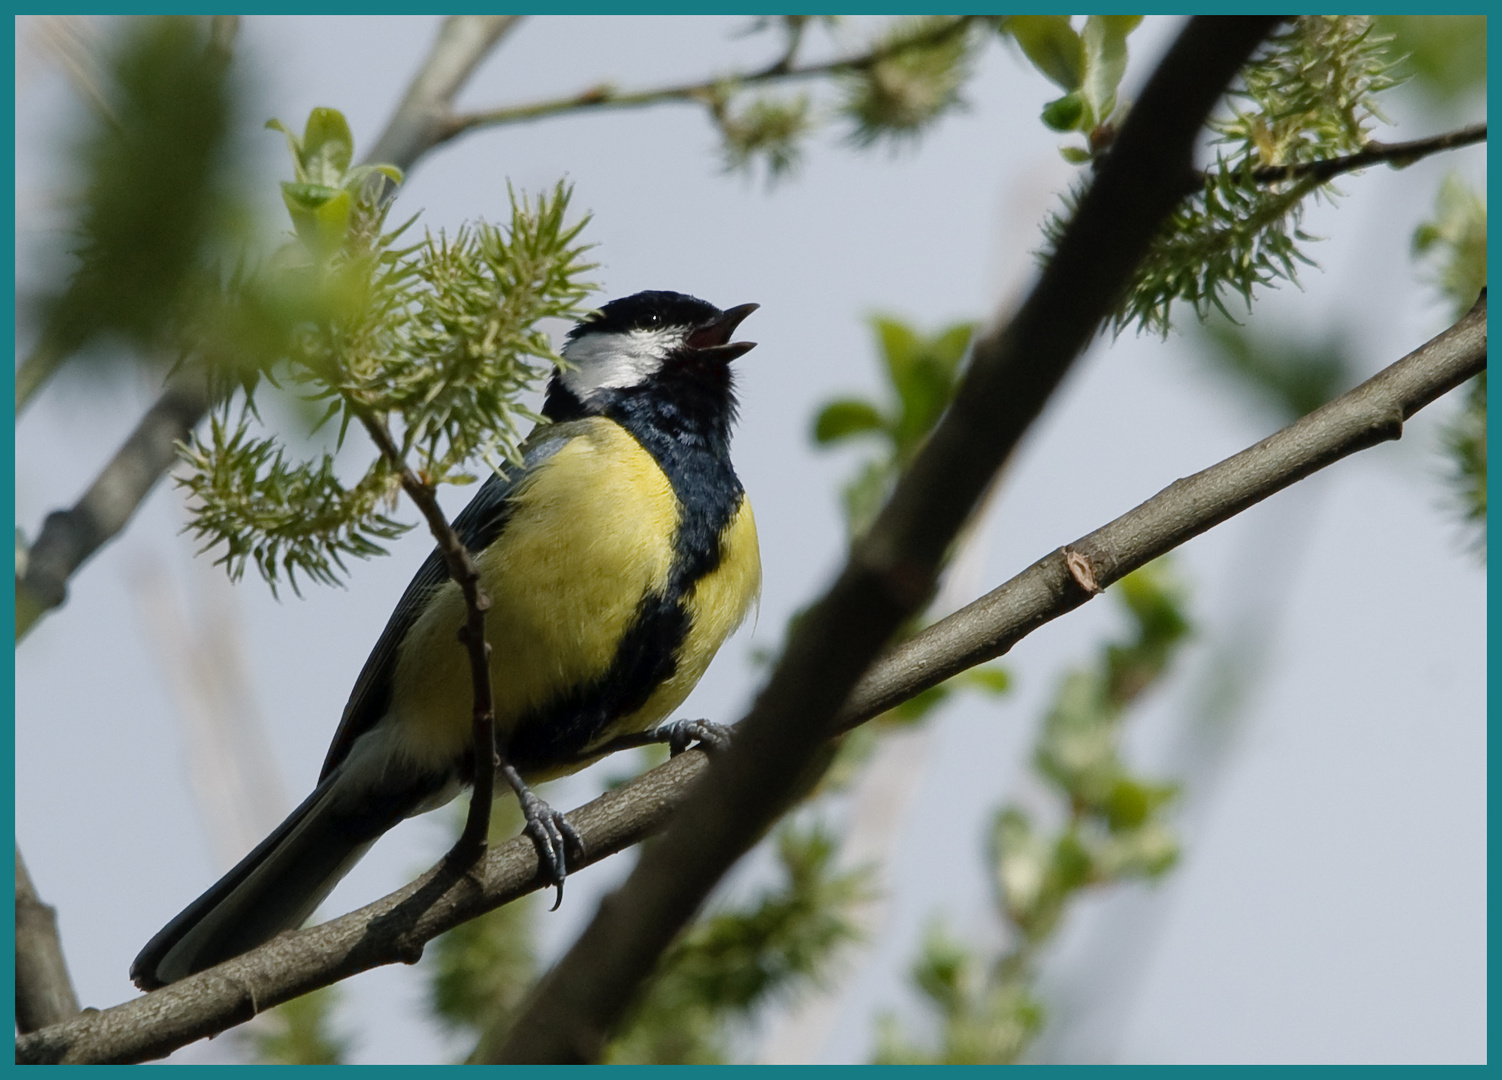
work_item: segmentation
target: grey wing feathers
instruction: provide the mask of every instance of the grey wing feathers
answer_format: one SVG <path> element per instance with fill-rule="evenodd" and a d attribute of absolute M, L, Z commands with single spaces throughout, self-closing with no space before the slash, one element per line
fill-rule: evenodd
<path fill-rule="evenodd" d="M 428 555 L 402 595 L 356 681 L 320 774 L 321 783 L 343 759 L 355 740 L 383 717 L 391 695 L 391 682 L 400 643 L 431 597 L 448 579 L 447 569 L 436 549 Z M 568 425 L 552 425 L 534 432 L 523 446 L 524 457 L 522 467 L 509 469 L 505 475 L 492 474 L 453 522 L 456 533 L 471 553 L 483 549 L 499 535 L 509 515 L 511 493 L 539 465 L 558 451 L 573 435 Z"/>

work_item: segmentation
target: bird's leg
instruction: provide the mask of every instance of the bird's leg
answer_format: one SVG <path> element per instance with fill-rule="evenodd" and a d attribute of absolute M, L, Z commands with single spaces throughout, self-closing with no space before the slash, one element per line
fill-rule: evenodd
<path fill-rule="evenodd" d="M 668 743 L 671 756 L 677 756 L 695 743 L 708 752 L 715 752 L 729 748 L 732 734 L 731 728 L 702 719 L 691 720 L 683 719 L 663 723 L 650 730 L 619 736 L 575 760 L 590 760 L 622 750 L 663 743 Z"/>
<path fill-rule="evenodd" d="M 571 849 L 580 860 L 585 854 L 583 842 L 577 832 L 561 812 L 555 810 L 532 791 L 509 762 L 502 761 L 498 770 L 516 792 L 526 823 L 523 830 L 532 840 L 537 849 L 541 868 L 558 891 L 553 911 L 561 905 L 564 882 L 567 875 L 566 855 Z"/>

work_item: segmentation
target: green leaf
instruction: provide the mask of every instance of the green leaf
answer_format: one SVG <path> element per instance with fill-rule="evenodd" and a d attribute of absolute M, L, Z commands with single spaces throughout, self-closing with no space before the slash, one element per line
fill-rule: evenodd
<path fill-rule="evenodd" d="M 339 186 L 352 162 L 354 149 L 352 134 L 342 113 L 332 108 L 319 107 L 312 110 L 307 121 L 298 156 L 301 167 L 300 178 L 310 183 Z"/>
<path fill-rule="evenodd" d="M 1072 92 L 1046 104 L 1041 115 L 1042 122 L 1052 130 L 1063 132 L 1078 130 L 1087 130 L 1093 125 L 1088 122 L 1088 111 L 1084 100 L 1079 92 Z"/>
<path fill-rule="evenodd" d="M 1053 868 L 1064 891 L 1078 888 L 1090 881 L 1094 868 L 1094 861 L 1090 849 L 1082 841 L 1078 832 L 1071 828 L 1061 833 L 1056 842 L 1053 855 Z"/>
<path fill-rule="evenodd" d="M 320 184 L 301 182 L 282 182 L 283 199 L 298 235 L 309 250 L 320 260 L 326 259 L 344 245 L 354 207 L 354 200 L 348 190 Z"/>
<path fill-rule="evenodd" d="M 919 347 L 919 336 L 913 328 L 897 319 L 883 316 L 872 318 L 872 324 L 877 331 L 879 345 L 889 378 L 894 387 L 902 387 Z"/>
<path fill-rule="evenodd" d="M 1066 145 L 1059 148 L 1060 155 L 1071 164 L 1079 165 L 1087 163 L 1092 160 L 1092 155 L 1088 149 L 1075 146 Z"/>
<path fill-rule="evenodd" d="M 1152 784 L 1124 775 L 1117 779 L 1101 808 L 1106 818 L 1108 826 L 1114 833 L 1141 827 L 1154 812 L 1177 796 L 1179 792 L 1178 786 L 1171 784 Z"/>
<path fill-rule="evenodd" d="M 813 437 L 816 443 L 828 444 L 854 436 L 883 430 L 888 422 L 876 407 L 866 401 L 858 399 L 839 399 L 829 403 L 820 411 L 814 426 Z"/>
<path fill-rule="evenodd" d="M 989 664 L 967 670 L 952 681 L 959 682 L 974 689 L 997 697 L 1010 689 L 1011 679 L 1009 672 L 999 665 Z"/>
<path fill-rule="evenodd" d="M 956 373 L 961 362 L 969 350 L 970 342 L 977 325 L 972 322 L 962 322 L 947 328 L 931 340 L 931 349 L 933 354 L 951 376 Z"/>
<path fill-rule="evenodd" d="M 1085 46 L 1080 36 L 1071 26 L 1068 16 L 1015 15 L 1005 19 L 1004 30 L 1010 34 L 1036 68 L 1064 91 L 1073 91 L 1080 88 L 1085 66 Z"/>
<path fill-rule="evenodd" d="M 1115 107 L 1118 87 L 1126 69 L 1128 59 L 1126 37 L 1141 21 L 1141 16 L 1092 16 L 1087 18 L 1082 36 L 1085 66 L 1081 91 L 1088 111 L 1093 118 L 1092 126 L 1105 122 Z"/>

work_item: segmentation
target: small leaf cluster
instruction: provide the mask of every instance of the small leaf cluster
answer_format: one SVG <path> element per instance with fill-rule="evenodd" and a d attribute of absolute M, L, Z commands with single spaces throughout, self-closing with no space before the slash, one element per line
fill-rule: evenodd
<path fill-rule="evenodd" d="M 853 908 L 871 898 L 871 888 L 865 871 L 837 871 L 838 844 L 820 828 L 800 829 L 789 825 L 776 833 L 777 857 L 785 882 L 743 906 L 729 907 L 700 920 L 665 954 L 641 1004 L 632 1013 L 623 1032 L 607 1047 L 607 1063 L 704 1064 L 729 1060 L 728 1026 L 749 1018 L 760 1005 L 773 998 L 786 998 L 819 981 L 843 948 L 860 938 L 853 920 Z"/>
<path fill-rule="evenodd" d="M 846 126 L 849 143 L 862 149 L 883 143 L 896 147 L 912 143 L 948 113 L 964 107 L 961 92 L 986 38 L 978 30 L 987 20 L 974 16 L 939 16 L 892 20 L 884 26 L 865 51 L 848 61 L 798 70 L 793 63 L 814 16 L 782 16 L 757 20 L 752 29 L 780 28 L 787 39 L 780 59 L 764 71 L 723 81 L 698 96 L 706 103 L 722 138 L 722 158 L 727 171 L 750 171 L 759 162 L 772 182 L 795 173 L 802 160 L 802 146 L 813 132 L 835 118 Z M 821 109 L 809 94 L 761 93 L 745 106 L 737 104 L 748 85 L 788 77 L 806 78 L 817 75 L 834 82 L 838 100 Z M 838 18 L 821 17 L 820 21 L 832 26 Z"/>
<path fill-rule="evenodd" d="M 339 111 L 321 106 L 312 110 L 301 138 L 279 120 L 268 121 L 267 128 L 283 132 L 293 159 L 295 180 L 281 182 L 282 195 L 297 235 L 314 260 L 322 262 L 333 258 L 345 245 L 352 231 L 358 228 L 357 212 L 368 218 L 373 205 L 365 195 L 366 184 L 374 175 L 382 175 L 398 185 L 403 179 L 400 170 L 386 164 L 352 166 L 354 146 L 347 122 Z"/>
<path fill-rule="evenodd" d="M 932 1049 L 910 1042 L 896 1016 L 888 1013 L 878 1018 L 875 1064 L 1007 1064 L 1017 1062 L 1041 1029 L 1045 1013 L 1041 1004 L 1022 983 L 995 979 L 970 948 L 950 934 L 941 922 L 933 922 L 928 930 L 910 979 L 939 1020 L 939 1044 Z"/>
<path fill-rule="evenodd" d="M 1040 843 L 1026 810 L 1009 806 L 998 815 L 992 838 L 999 896 L 1011 921 L 1030 941 L 1049 934 L 1073 889 L 1134 877 L 1155 877 L 1173 865 L 1178 847 L 1159 813 L 1178 791 L 1174 785 L 1149 783 L 1134 776 L 1120 757 L 1122 726 L 1128 709 L 1150 687 L 1158 682 L 1190 633 L 1181 590 L 1161 560 L 1125 577 L 1111 590 L 1133 618 L 1136 633 L 1130 640 L 1107 645 L 1097 665 L 1068 673 L 1045 720 L 1034 753 L 1034 768 L 1052 785 L 1069 807 L 1069 821 L 1053 840 Z"/>
<path fill-rule="evenodd" d="M 763 161 L 770 182 L 793 175 L 801 164 L 803 140 L 815 126 L 810 98 L 805 94 L 791 96 L 762 95 L 741 110 L 733 112 L 722 96 L 715 112 L 722 139 L 722 156 L 726 172 L 749 171 L 757 160 Z"/>
<path fill-rule="evenodd" d="M 853 440 L 863 441 L 870 449 L 841 491 L 848 534 L 852 539 L 867 530 L 903 472 L 946 410 L 957 389 L 976 324 L 967 322 L 953 324 L 929 336 L 894 317 L 879 315 L 871 319 L 886 384 L 886 401 L 851 396 L 826 402 L 816 414 L 811 434 L 816 446 L 831 446 Z M 885 723 L 913 725 L 927 717 L 957 690 L 970 689 L 996 697 L 1010 690 L 1010 675 L 998 662 L 972 668 L 899 704 L 882 716 Z M 869 724 L 847 735 L 826 787 L 848 782 L 854 770 L 874 749 L 878 736 Z M 898 633 L 907 637 L 921 625 L 921 615 Z"/>
<path fill-rule="evenodd" d="M 43 337 L 18 376 L 18 404 L 23 403 L 63 360 L 103 336 L 113 336 L 135 347 L 135 358 L 155 363 L 172 356 L 170 323 L 204 288 L 206 266 L 229 236 L 233 205 L 229 138 L 236 110 L 235 89 L 226 75 L 226 58 L 192 18 L 175 16 L 125 20 L 120 40 L 105 57 L 101 105 L 75 146 L 75 157 L 83 183 L 75 229 L 76 269 L 63 291 L 37 301 Z"/>
<path fill-rule="evenodd" d="M 510 225 L 505 231 L 483 223 L 461 227 L 454 236 L 431 235 L 389 268 L 376 268 L 364 309 L 365 324 L 333 323 L 333 334 L 309 336 L 308 351 L 297 359 L 313 377 L 326 373 L 330 415 L 340 414 L 345 425 L 365 411 L 402 417 L 402 456 L 416 452 L 420 469 L 431 483 L 457 479 L 456 470 L 478 452 L 517 460 L 523 424 L 536 423 L 537 415 L 516 405 L 516 397 L 561 361 L 538 322 L 544 319 L 577 319 L 585 313 L 581 304 L 591 288 L 578 279 L 588 268 L 576 239 L 585 222 L 566 223 L 569 193 L 562 184 L 533 202 L 512 193 Z"/>
<path fill-rule="evenodd" d="M 256 1029 L 248 1032 L 252 1055 L 258 1063 L 292 1065 L 335 1065 L 345 1063 L 351 1045 L 349 1037 L 336 1032 L 333 1014 L 342 997 L 337 986 L 328 986 L 307 993 L 284 1003 L 258 1017 Z"/>
<path fill-rule="evenodd" d="M 1483 371 L 1472 382 L 1459 415 L 1448 424 L 1443 434 L 1444 445 L 1452 464 L 1452 487 L 1464 521 L 1472 532 L 1471 546 L 1484 564 L 1486 557 L 1487 535 L 1487 372 Z"/>
<path fill-rule="evenodd" d="M 1231 94 L 1232 102 L 1245 101 L 1250 108 L 1233 105 L 1232 116 L 1211 122 L 1222 143 L 1252 152 L 1260 165 L 1287 165 L 1308 163 L 1357 152 L 1366 145 L 1373 121 L 1385 120 L 1377 104 L 1377 95 L 1397 85 L 1397 60 L 1387 48 L 1391 38 L 1376 32 L 1373 19 L 1356 16 L 1301 16 L 1286 30 L 1271 37 L 1259 54 L 1242 72 L 1242 87 Z"/>
<path fill-rule="evenodd" d="M 299 576 L 332 583 L 346 570 L 345 556 L 370 557 L 405 529 L 386 512 L 400 485 L 398 463 L 377 456 L 352 485 L 341 480 L 330 453 L 305 461 L 291 455 L 276 436 L 253 433 L 257 388 L 263 379 L 323 408 L 317 427 L 336 421 L 340 446 L 350 425 L 380 419 L 394 432 L 401 460 L 430 484 L 471 481 L 461 467 L 478 453 L 493 463 L 517 459 L 523 426 L 538 419 L 515 398 L 560 362 L 538 322 L 548 318 L 579 318 L 589 287 L 579 234 L 585 222 L 568 223 L 569 190 L 562 184 L 533 201 L 512 192 L 509 228 L 475 224 L 401 248 L 397 242 L 412 222 L 387 231 L 385 184 L 399 182 L 401 173 L 387 166 L 353 166 L 353 144 L 345 119 L 333 109 L 316 109 L 300 138 L 274 122 L 287 136 L 297 178 L 281 188 L 297 236 L 262 267 L 244 270 L 194 322 L 193 357 L 220 377 L 238 380 L 241 394 L 222 397 L 209 430 L 180 451 L 190 470 L 178 481 L 194 495 L 191 528 L 236 578 L 251 561 L 274 589 L 284 575 L 296 590 Z"/>
<path fill-rule="evenodd" d="M 1487 208 L 1485 198 L 1474 191 L 1459 176 L 1451 175 L 1441 185 L 1433 218 L 1419 226 L 1413 238 L 1414 253 L 1427 265 L 1430 282 L 1449 300 L 1456 317 L 1470 308 L 1487 282 Z M 1454 499 L 1472 538 L 1471 545 L 1484 562 L 1487 540 L 1487 374 L 1483 371 L 1471 384 L 1459 415 L 1446 426 L 1442 439 L 1451 464 L 1451 486 Z"/>
<path fill-rule="evenodd" d="M 1313 265 L 1300 247 L 1316 239 L 1300 229 L 1303 207 L 1310 196 L 1333 197 L 1334 189 L 1302 166 L 1355 153 L 1366 144 L 1371 123 L 1381 118 L 1376 96 L 1397 84 L 1396 60 L 1387 48 L 1389 39 L 1375 33 L 1370 18 L 1305 16 L 1268 40 L 1242 72 L 1242 86 L 1230 95 L 1230 113 L 1210 121 L 1216 135 L 1214 162 L 1165 223 L 1117 307 L 1113 322 L 1117 332 L 1131 325 L 1167 336 L 1174 301 L 1188 302 L 1202 321 L 1213 309 L 1232 319 L 1224 297 L 1238 294 L 1249 309 L 1255 289 L 1285 280 L 1296 282 L 1298 264 Z M 1055 247 L 1078 201 L 1078 190 L 1066 198 L 1064 211 L 1045 222 L 1045 253 Z"/>
<path fill-rule="evenodd" d="M 1178 790 L 1175 784 L 1149 781 L 1136 776 L 1121 758 L 1122 729 L 1128 709 L 1162 678 L 1190 634 L 1183 594 L 1161 559 L 1125 578 L 1111 589 L 1131 617 L 1135 633 L 1127 640 L 1107 644 L 1095 665 L 1068 673 L 1042 724 L 1034 750 L 1034 769 L 1059 796 L 1064 821 L 1055 830 L 1044 829 L 1023 806 L 1006 805 L 996 814 L 988 843 L 997 909 L 1012 930 L 1013 946 L 988 967 L 938 930 L 931 935 L 913 972 L 914 982 L 940 1014 L 940 1045 L 928 1049 L 908 1041 L 893 1019 L 882 1022 L 877 1060 L 944 1063 L 1004 1063 L 1017 1061 L 1044 1021 L 1043 1007 L 1031 992 L 1038 954 L 1055 933 L 1072 900 L 1084 889 L 1159 877 L 1176 863 L 1179 845 L 1164 817 Z"/>
<path fill-rule="evenodd" d="M 1429 282 L 1446 297 L 1457 317 L 1469 309 L 1487 283 L 1487 205 L 1484 196 L 1475 192 L 1460 175 L 1450 174 L 1442 182 L 1436 200 L 1434 216 L 1416 229 L 1412 241 L 1413 253 L 1426 265 Z"/>
<path fill-rule="evenodd" d="M 1128 59 L 1127 38 L 1142 20 L 1142 16 L 1088 16 L 1081 30 L 1075 30 L 1068 16 L 1017 16 L 1006 17 L 1001 30 L 1015 41 L 1035 68 L 1066 93 L 1045 105 L 1041 117 L 1045 125 L 1058 132 L 1080 132 L 1086 136 L 1086 146 L 1063 146 L 1060 153 L 1073 164 L 1092 160 L 1110 146 L 1123 109 L 1118 102 L 1118 90 Z"/>
<path fill-rule="evenodd" d="M 875 50 L 876 60 L 842 75 L 842 112 L 852 124 L 851 142 L 863 147 L 883 142 L 899 145 L 913 141 L 948 112 L 964 106 L 960 92 L 970 73 L 980 40 L 971 30 L 972 19 L 952 16 L 924 16 L 897 20 L 886 29 Z"/>
<path fill-rule="evenodd" d="M 1254 289 L 1284 280 L 1296 282 L 1298 265 L 1314 265 L 1299 247 L 1318 239 L 1300 229 L 1303 201 L 1323 185 L 1307 177 L 1280 191 L 1259 181 L 1250 171 L 1231 167 L 1219 153 L 1215 167 L 1205 175 L 1203 189 L 1177 205 L 1152 245 L 1113 318 L 1116 333 L 1131 325 L 1166 336 L 1171 327 L 1171 310 L 1175 301 L 1188 302 L 1202 321 L 1214 310 L 1229 319 L 1236 319 L 1224 302 L 1227 293 L 1237 293 L 1249 311 Z M 1047 232 L 1052 243 L 1060 234 L 1051 222 Z"/>
<path fill-rule="evenodd" d="M 854 396 L 826 402 L 815 418 L 811 437 L 818 446 L 829 446 L 860 437 L 875 445 L 854 479 L 844 486 L 843 496 L 848 532 L 855 537 L 871 525 L 897 480 L 952 400 L 976 324 L 967 322 L 954 324 L 928 337 L 894 317 L 877 315 L 871 319 L 887 383 L 888 401 L 875 401 Z"/>
<path fill-rule="evenodd" d="M 380 543 L 398 538 L 409 528 L 382 511 L 394 498 L 397 480 L 385 458 L 377 458 L 356 485 L 346 485 L 338 477 L 333 456 L 325 452 L 315 461 L 292 461 L 276 437 L 253 435 L 250 417 L 242 411 L 231 430 L 226 415 L 211 415 L 207 440 L 201 432 L 178 452 L 189 471 L 176 479 L 193 497 L 191 529 L 207 550 L 220 545 L 224 550 L 214 561 L 225 566 L 232 580 L 238 581 L 251 562 L 274 591 L 284 575 L 295 592 L 300 592 L 298 573 L 317 583 L 334 584 L 347 569 L 344 556 L 367 558 L 384 553 Z"/>

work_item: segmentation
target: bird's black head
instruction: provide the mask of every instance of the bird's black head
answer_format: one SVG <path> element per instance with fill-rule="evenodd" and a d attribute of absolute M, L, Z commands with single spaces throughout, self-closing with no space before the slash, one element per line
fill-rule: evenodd
<path fill-rule="evenodd" d="M 759 306 L 747 303 L 724 311 L 692 296 L 668 291 L 649 291 L 608 302 L 597 313 L 571 330 L 561 351 L 570 366 L 553 374 L 543 412 L 554 420 L 613 413 L 628 408 L 639 417 L 650 412 L 666 424 L 706 425 L 727 434 L 735 409 L 730 362 L 753 348 L 755 343 L 729 341 L 737 326 Z"/>

